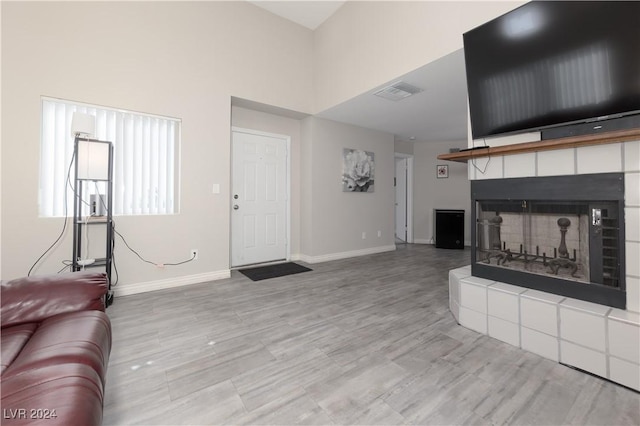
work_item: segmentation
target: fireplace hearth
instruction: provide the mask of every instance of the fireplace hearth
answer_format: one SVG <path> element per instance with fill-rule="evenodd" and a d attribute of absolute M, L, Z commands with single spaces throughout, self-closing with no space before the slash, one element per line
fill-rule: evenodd
<path fill-rule="evenodd" d="M 624 175 L 620 173 L 472 181 L 472 273 L 476 276 L 624 309 L 626 305 L 624 258 Z"/>

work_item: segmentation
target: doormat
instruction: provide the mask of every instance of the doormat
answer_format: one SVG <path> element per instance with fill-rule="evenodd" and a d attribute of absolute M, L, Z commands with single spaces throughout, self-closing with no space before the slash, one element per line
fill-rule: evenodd
<path fill-rule="evenodd" d="M 301 273 L 313 270 L 304 266 L 291 262 L 285 263 L 245 269 L 238 270 L 253 281 L 257 281 Z"/>

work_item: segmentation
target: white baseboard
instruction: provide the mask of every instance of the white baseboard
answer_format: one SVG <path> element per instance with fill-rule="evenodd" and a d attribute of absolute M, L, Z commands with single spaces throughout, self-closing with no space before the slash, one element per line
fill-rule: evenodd
<path fill-rule="evenodd" d="M 195 284 L 228 278 L 230 278 L 230 269 L 215 271 L 206 273 L 186 276 L 153 281 L 129 284 L 113 287 L 115 297 L 117 297 L 141 293 L 172 288 Z"/>
<path fill-rule="evenodd" d="M 414 243 L 417 244 L 431 244 L 433 245 L 434 243 L 432 239 L 422 239 L 416 238 L 415 240 L 414 238 Z"/>
<path fill-rule="evenodd" d="M 397 250 L 395 244 L 394 245 L 382 246 L 364 249 L 328 254 L 324 255 L 312 256 L 301 254 L 299 256 L 299 260 L 312 264 L 355 257 L 374 254 Z"/>

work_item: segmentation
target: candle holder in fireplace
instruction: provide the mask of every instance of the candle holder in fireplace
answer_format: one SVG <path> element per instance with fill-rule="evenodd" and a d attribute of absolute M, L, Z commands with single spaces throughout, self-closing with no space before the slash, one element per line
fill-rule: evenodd
<path fill-rule="evenodd" d="M 549 272 L 557 276 L 561 268 L 565 268 L 570 270 L 570 275 L 575 278 L 582 278 L 577 275 L 579 267 L 577 260 L 577 251 L 573 248 L 573 256 L 569 257 L 569 252 L 566 245 L 566 237 L 567 231 L 571 223 L 570 219 L 562 217 L 557 220 L 558 227 L 560 228 L 559 245 L 557 248 L 553 248 L 553 256 L 551 257 L 545 252 L 540 253 L 540 245 L 535 245 L 535 254 L 528 252 L 521 243 L 517 252 L 513 252 L 511 248 L 507 248 L 506 243 L 501 241 L 500 236 L 500 227 L 503 221 L 502 217 L 498 214 L 489 220 L 489 224 L 492 243 L 491 244 L 492 248 L 479 251 L 484 254 L 484 262 L 491 265 L 491 259 L 495 258 L 497 265 L 507 266 L 512 262 L 523 262 L 525 270 L 532 270 L 535 263 L 549 268 Z"/>

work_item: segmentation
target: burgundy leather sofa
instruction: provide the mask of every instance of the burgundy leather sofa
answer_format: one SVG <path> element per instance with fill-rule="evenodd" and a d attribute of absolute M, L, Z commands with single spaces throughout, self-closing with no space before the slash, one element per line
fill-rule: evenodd
<path fill-rule="evenodd" d="M 2 283 L 0 296 L 1 342 L 0 390 L 2 411 L 1 425 L 27 424 L 56 425 L 100 425 L 102 420 L 104 384 L 111 346 L 111 327 L 109 319 L 104 311 L 108 282 L 105 274 L 77 272 L 57 275 L 22 278 Z"/>

